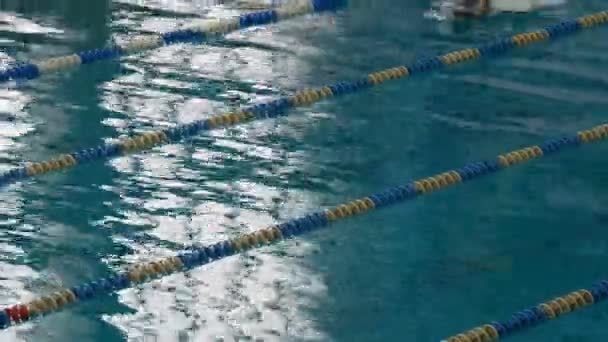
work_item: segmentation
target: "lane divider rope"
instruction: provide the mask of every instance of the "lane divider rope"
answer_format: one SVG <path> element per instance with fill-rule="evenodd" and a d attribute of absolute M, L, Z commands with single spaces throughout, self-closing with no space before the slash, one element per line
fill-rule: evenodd
<path fill-rule="evenodd" d="M 122 56 L 158 48 L 164 45 L 171 45 L 179 43 L 200 43 L 209 37 L 224 34 L 254 26 L 269 24 L 282 20 L 310 13 L 337 9 L 342 6 L 345 0 L 299 0 L 290 4 L 273 9 L 253 12 L 226 19 L 211 19 L 199 24 L 183 29 L 160 34 L 154 34 L 136 37 L 121 45 L 115 45 L 97 49 L 84 51 L 78 53 L 52 58 L 37 62 L 25 63 L 0 71 L 0 82 L 23 79 L 35 79 L 44 74 L 61 71 L 81 65 L 120 58 Z"/>
<path fill-rule="evenodd" d="M 520 149 L 499 155 L 493 160 L 470 163 L 459 169 L 454 169 L 429 177 L 413 181 L 405 185 L 392 187 L 370 196 L 364 197 L 321 211 L 314 213 L 212 245 L 203 247 L 196 247 L 172 257 L 133 266 L 127 270 L 107 277 L 69 288 L 65 288 L 27 303 L 17 304 L 0 311 L 0 327 L 6 328 L 61 309 L 67 305 L 125 289 L 165 275 L 185 271 L 239 253 L 258 247 L 303 234 L 327 226 L 332 222 L 337 221 L 401 202 L 505 169 L 567 148 L 605 139 L 608 135 L 608 123 L 586 130 L 580 131 L 574 135 L 548 140 L 541 144 Z M 471 338 L 456 337 L 449 342 L 472 341 L 485 341 L 489 337 L 500 335 L 529 323 L 528 319 L 536 318 L 526 311 L 524 316 L 519 315 L 515 321 L 501 325 L 485 327 L 468 334 Z M 589 302 L 591 297 L 585 292 L 564 302 L 549 303 L 541 308 L 546 315 L 558 315 L 564 312 L 573 298 L 578 303 Z M 592 290 L 590 292 L 595 300 L 599 299 Z"/>
<path fill-rule="evenodd" d="M 591 288 L 578 290 L 526 309 L 514 313 L 508 320 L 501 322 L 492 322 L 472 329 L 440 341 L 442 342 L 484 342 L 495 341 L 513 334 L 538 325 L 539 324 L 560 317 L 564 315 L 581 309 L 604 300 L 608 297 L 608 280 L 602 280 L 595 283 Z"/>
<path fill-rule="evenodd" d="M 511 37 L 484 44 L 480 47 L 461 50 L 430 58 L 420 59 L 408 66 L 399 66 L 375 72 L 355 81 L 344 81 L 314 89 L 307 89 L 297 92 L 291 96 L 282 97 L 276 100 L 243 108 L 235 112 L 231 112 L 163 130 L 155 131 L 86 149 L 62 155 L 40 162 L 28 163 L 24 166 L 12 169 L 0 175 L 0 186 L 58 170 L 63 170 L 95 160 L 105 159 L 150 149 L 156 146 L 195 136 L 205 131 L 218 128 L 223 128 L 255 120 L 280 117 L 288 114 L 287 109 L 310 105 L 330 97 L 336 97 L 364 90 L 391 80 L 401 79 L 413 75 L 419 74 L 484 56 L 489 57 L 503 54 L 512 48 L 546 40 L 557 38 L 584 28 L 589 28 L 608 23 L 608 10 L 574 19 L 570 19 L 534 32 L 518 34 Z M 333 6 L 323 7 L 313 0 L 316 9 L 325 9 Z M 336 4 L 333 2 L 322 2 L 326 4 Z"/>

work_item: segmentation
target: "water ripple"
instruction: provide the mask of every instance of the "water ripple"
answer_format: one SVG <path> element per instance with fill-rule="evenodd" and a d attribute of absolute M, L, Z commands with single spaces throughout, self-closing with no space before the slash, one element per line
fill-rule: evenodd
<path fill-rule="evenodd" d="M 43 177 L 3 189 L 0 226 L 0 302 L 8 304 L 96 278 L 140 262 L 154 260 L 194 246 L 209 244 L 261 229 L 318 208 L 449 167 L 514 146 L 597 122 L 606 103 L 606 78 L 599 63 L 605 60 L 606 41 L 591 33 L 503 58 L 446 70 L 428 77 L 392 82 L 379 89 L 293 111 L 289 117 L 215 130 L 185 141 Z M 565 155 L 565 166 L 548 159 L 529 169 L 530 173 L 555 174 L 554 179 L 506 173 L 501 180 L 470 184 L 467 191 L 449 192 L 341 225 L 316 236 L 266 247 L 121 292 L 0 333 L 2 341 L 270 341 L 393 340 L 407 333 L 417 341 L 436 341 L 437 333 L 497 312 L 486 308 L 507 305 L 495 292 L 516 293 L 523 283 L 535 284 L 548 277 L 576 274 L 562 282 L 595 272 L 573 267 L 573 263 L 604 266 L 597 260 L 606 247 L 592 227 L 607 220 L 597 177 L 605 151 L 597 149 L 584 161 Z M 470 45 L 508 32 L 521 31 L 592 6 L 571 4 L 544 12 L 528 20 L 508 16 L 482 22 L 458 23 L 445 32 L 422 17 L 425 3 L 386 0 L 352 1 L 345 13 L 314 15 L 234 33 L 206 44 L 169 46 L 114 61 L 51 76 L 0 91 L 0 169 L 144 131 L 175 126 L 321 84 L 358 77 L 370 71 Z M 128 39 L 131 35 L 170 30 L 203 20 L 231 16 L 272 2 L 232 1 L 119 1 L 110 3 L 70 1 L 33 8 L 10 3 L 0 17 L 1 64 L 7 67 L 19 60 L 38 59 Z M 586 228 L 573 234 L 565 222 L 572 216 Z M 529 269 L 545 262 L 544 273 Z M 555 219 L 563 212 L 573 213 L 564 219 Z M 457 307 L 461 313 L 447 317 Z"/>

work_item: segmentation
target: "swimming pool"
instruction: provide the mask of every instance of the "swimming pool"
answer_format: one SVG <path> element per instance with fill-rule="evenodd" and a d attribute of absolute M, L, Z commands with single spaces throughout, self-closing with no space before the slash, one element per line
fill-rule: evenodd
<path fill-rule="evenodd" d="M 148 153 L 121 157 L 39 177 L 24 184 L 10 185 L 3 193 L 3 305 L 104 276 L 108 270 L 165 256 L 195 243 L 208 244 L 465 163 L 602 123 L 601 109 L 605 107 L 605 27 L 551 43 L 515 50 L 502 58 L 476 62 L 404 81 L 395 81 L 353 96 L 325 101 L 288 117 L 217 130 L 183 143 L 166 145 Z M 488 178 L 338 224 L 332 229 L 215 263 L 61 311 L 35 323 L 2 331 L 1 340 L 68 341 L 209 341 L 221 336 L 226 340 L 315 340 L 357 341 L 396 340 L 433 341 L 573 289 L 577 289 L 603 276 L 605 245 L 601 239 L 606 213 L 602 206 L 602 143 L 550 157 Z M 458 25 L 450 34 L 422 18 L 427 2 L 382 1 L 351 2 L 344 12 L 295 19 L 229 36 L 228 40 L 200 46 L 177 45 L 115 62 L 82 67 L 69 73 L 46 76 L 4 94 L 3 156 L 5 168 L 94 145 L 110 138 L 208 117 L 252 100 L 360 76 L 374 70 L 473 45 L 502 35 L 538 29 L 560 19 L 602 10 L 599 0 L 527 16 L 504 16 L 491 21 Z M 22 61 L 103 46 L 107 41 L 150 30 L 167 31 L 176 23 L 195 20 L 195 14 L 226 15 L 234 12 L 212 7 L 150 3 L 145 7 L 117 3 L 83 6 L 75 1 L 36 9 L 20 8 L 22 27 L 5 28 L 7 51 Z M 515 341 L 598 341 L 607 335 L 602 329 L 604 307 L 600 305 L 511 338 Z"/>

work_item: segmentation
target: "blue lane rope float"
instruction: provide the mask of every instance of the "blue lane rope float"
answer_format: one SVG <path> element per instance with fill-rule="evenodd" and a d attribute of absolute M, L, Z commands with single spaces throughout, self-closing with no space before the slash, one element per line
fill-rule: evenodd
<path fill-rule="evenodd" d="M 500 322 L 492 322 L 448 338 L 440 342 L 484 342 L 495 341 L 513 334 L 538 325 L 539 324 L 556 318 L 599 302 L 608 298 L 608 280 L 602 280 L 597 282 L 590 289 L 582 289 L 571 292 L 565 295 L 523 310 L 514 313 L 508 320 Z"/>
<path fill-rule="evenodd" d="M 55 72 L 82 65 L 119 58 L 123 56 L 168 45 L 183 43 L 202 42 L 208 37 L 227 33 L 254 26 L 269 24 L 297 16 L 315 12 L 319 12 L 337 9 L 344 5 L 345 0 L 298 0 L 298 1 L 276 8 L 244 14 L 233 18 L 208 20 L 199 25 L 195 25 L 185 29 L 173 31 L 161 34 L 154 34 L 134 38 L 122 45 L 115 45 L 97 49 L 84 51 L 66 56 L 56 57 L 37 62 L 26 63 L 6 69 L 0 72 L 0 82 L 22 79 L 34 79 L 48 73 Z"/>
<path fill-rule="evenodd" d="M 376 194 L 347 202 L 338 206 L 314 213 L 212 245 L 186 251 L 165 259 L 136 265 L 125 271 L 90 282 L 69 288 L 65 288 L 27 303 L 13 305 L 0 312 L 0 327 L 5 328 L 61 309 L 67 305 L 125 289 L 168 274 L 185 271 L 247 250 L 304 234 L 326 226 L 335 221 L 362 214 L 372 210 L 395 204 L 489 174 L 571 147 L 606 139 L 608 135 L 608 123 L 575 134 L 545 141 L 541 144 L 520 149 L 499 155 L 493 160 L 470 163 L 459 169 L 454 169 L 429 177 L 413 181 L 405 185 L 392 187 Z M 453 342 L 486 341 L 489 336 L 501 336 L 538 321 L 539 310 L 530 312 L 525 311 L 506 323 L 476 330 L 469 339 L 456 338 L 447 341 Z M 589 291 L 592 297 L 584 291 L 563 302 L 559 300 L 539 307 L 547 317 L 555 316 L 567 311 L 574 299 L 579 307 L 583 303 L 590 303 L 608 295 L 608 285 L 601 288 Z"/>
<path fill-rule="evenodd" d="M 574 19 L 570 19 L 534 32 L 524 33 L 485 44 L 478 48 L 471 48 L 452 52 L 431 58 L 420 59 L 407 66 L 400 66 L 371 73 L 355 81 L 344 81 L 319 88 L 300 91 L 291 96 L 283 97 L 273 101 L 243 108 L 237 111 L 224 114 L 163 130 L 155 131 L 86 149 L 62 155 L 40 162 L 28 163 L 24 166 L 12 169 L 0 175 L 0 186 L 55 171 L 68 169 L 76 165 L 149 149 L 159 145 L 198 135 L 205 131 L 217 128 L 223 128 L 250 121 L 283 116 L 288 114 L 287 109 L 310 105 L 329 97 L 341 96 L 365 90 L 390 80 L 401 79 L 410 75 L 438 69 L 442 67 L 486 56 L 495 56 L 505 53 L 512 48 L 563 36 L 581 29 L 608 23 L 608 10 Z M 327 7 L 322 7 L 319 2 L 315 2 L 314 9 L 334 8 L 334 2 L 323 2 Z"/>

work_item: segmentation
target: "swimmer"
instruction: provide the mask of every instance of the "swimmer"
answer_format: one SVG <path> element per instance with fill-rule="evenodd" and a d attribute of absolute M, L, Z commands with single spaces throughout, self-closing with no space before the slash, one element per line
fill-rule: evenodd
<path fill-rule="evenodd" d="M 268 9 L 279 6 L 279 1 L 277 0 L 237 0 L 233 3 L 235 7 L 242 10 L 261 10 Z"/>
<path fill-rule="evenodd" d="M 268 9 L 272 7 L 272 6 L 273 5 L 263 1 L 250 1 L 252 0 L 246 1 L 240 0 L 235 2 L 235 7 L 242 10 L 261 10 Z"/>
<path fill-rule="evenodd" d="M 546 0 L 442 0 L 439 5 L 439 13 L 444 17 L 448 19 L 467 17 L 480 17 L 498 13 L 526 13 L 566 1 Z"/>

